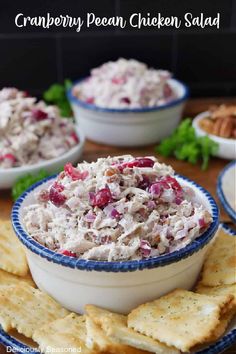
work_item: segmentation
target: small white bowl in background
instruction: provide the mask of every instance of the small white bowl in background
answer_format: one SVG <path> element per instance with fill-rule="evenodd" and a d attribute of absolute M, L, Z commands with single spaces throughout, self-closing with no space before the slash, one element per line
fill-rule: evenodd
<path fill-rule="evenodd" d="M 37 175 L 41 169 L 46 171 L 50 174 L 57 173 L 61 169 L 62 169 L 67 162 L 71 162 L 72 164 L 78 162 L 78 161 L 82 154 L 85 141 L 85 137 L 83 133 L 80 128 L 76 127 L 75 128 L 79 139 L 79 143 L 71 148 L 71 149 L 64 154 L 56 158 L 46 160 L 36 164 L 17 167 L 11 168 L 6 169 L 0 168 L 0 189 L 6 189 L 11 188 L 18 179 L 28 174 Z"/>
<path fill-rule="evenodd" d="M 236 160 L 228 164 L 221 172 L 218 178 L 217 183 L 217 194 L 220 201 L 224 209 L 233 221 L 235 224 L 236 222 Z"/>
<path fill-rule="evenodd" d="M 156 143 L 162 139 L 170 135 L 179 123 L 185 103 L 189 95 L 188 87 L 176 79 L 170 79 L 168 82 L 169 84 L 177 94 L 178 98 L 175 99 L 166 104 L 154 107 L 131 109 L 121 109 L 103 108 L 84 102 L 73 95 L 73 89 L 81 80 L 76 82 L 68 92 L 68 98 L 71 104 L 74 114 L 76 120 L 82 128 L 87 138 L 97 142 L 115 146 L 142 146 Z"/>
<path fill-rule="evenodd" d="M 94 304 L 117 312 L 126 313 L 137 306 L 148 301 L 153 300 L 178 287 L 187 289 L 191 289 L 197 280 L 207 252 L 218 228 L 219 216 L 218 208 L 214 200 L 208 192 L 194 182 L 182 176 L 176 175 L 177 180 L 183 185 L 190 187 L 194 190 L 197 200 L 206 207 L 213 217 L 213 221 L 209 228 L 198 238 L 184 248 L 169 254 L 143 260 L 124 261 L 116 262 L 85 260 L 66 256 L 50 250 L 37 242 L 25 231 L 23 223 L 24 208 L 35 203 L 35 192 L 47 187 L 53 183 L 53 177 L 42 180 L 31 187 L 17 200 L 13 207 L 12 214 L 12 223 L 17 236 L 25 247 L 28 262 L 34 280 L 38 287 L 49 294 L 66 308 L 77 313 L 83 313 L 85 304 Z"/>
<path fill-rule="evenodd" d="M 214 155 L 221 158 L 230 159 L 235 159 L 236 157 L 236 139 L 223 138 L 212 134 L 209 134 L 204 130 L 200 127 L 199 123 L 201 120 L 206 118 L 210 116 L 210 112 L 206 111 L 200 114 L 199 114 L 194 118 L 193 122 L 193 126 L 195 130 L 197 136 L 203 136 L 207 135 L 208 136 L 219 145 L 218 152 Z"/>

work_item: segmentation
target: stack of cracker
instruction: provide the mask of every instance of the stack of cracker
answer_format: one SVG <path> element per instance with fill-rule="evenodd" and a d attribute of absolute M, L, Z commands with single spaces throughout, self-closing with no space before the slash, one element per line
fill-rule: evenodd
<path fill-rule="evenodd" d="M 13 328 L 25 336 L 33 339 L 42 352 L 60 352 L 65 351 L 80 352 L 84 354 L 143 354 L 147 353 L 166 354 L 176 354 L 186 352 L 195 352 L 196 346 L 217 340 L 225 331 L 230 321 L 236 312 L 236 237 L 226 234 L 222 228 L 219 230 L 216 241 L 212 248 L 204 265 L 200 280 L 194 292 L 181 289 L 176 289 L 168 294 L 151 302 L 139 306 L 126 316 L 92 305 L 86 305 L 86 315 L 81 315 L 69 312 L 48 295 L 36 288 L 30 275 L 24 253 L 19 242 L 14 235 L 9 222 L 0 222 L 0 324 L 7 333 Z"/>
<path fill-rule="evenodd" d="M 6 286 L 14 284 L 25 283 L 25 282 L 34 287 L 35 285 L 30 274 L 25 254 L 22 246 L 20 242 L 15 235 L 11 225 L 11 222 L 7 220 L 0 220 L 0 289 Z"/>

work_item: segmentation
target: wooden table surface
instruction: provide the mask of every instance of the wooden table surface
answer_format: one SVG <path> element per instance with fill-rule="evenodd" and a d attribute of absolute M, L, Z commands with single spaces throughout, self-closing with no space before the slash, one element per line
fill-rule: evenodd
<path fill-rule="evenodd" d="M 191 165 L 185 162 L 175 160 L 174 158 L 165 158 L 158 156 L 159 160 L 173 166 L 177 173 L 182 174 L 194 180 L 208 190 L 215 198 L 221 210 L 221 221 L 231 223 L 230 219 L 221 207 L 218 199 L 216 195 L 216 185 L 217 177 L 222 169 L 224 168 L 229 161 L 215 158 L 210 161 L 210 165 L 208 171 L 202 171 L 199 165 Z M 87 161 L 92 161 L 100 157 L 111 155 L 133 154 L 135 156 L 146 156 L 155 154 L 154 151 L 154 146 L 151 146 L 139 148 L 120 148 L 101 145 L 87 141 L 84 150 L 83 159 Z M 219 99 L 210 98 L 208 99 L 195 99 L 189 100 L 184 113 L 184 117 L 193 117 L 200 112 L 206 110 L 212 104 L 218 104 L 224 102 L 232 103 L 236 104 L 236 98 Z M 11 194 L 10 191 L 0 191 L 0 218 L 9 218 L 11 210 L 12 204 Z M 225 354 L 236 354 L 236 345 L 226 351 Z M 0 354 L 4 354 L 6 353 L 5 349 L 0 345 Z"/>

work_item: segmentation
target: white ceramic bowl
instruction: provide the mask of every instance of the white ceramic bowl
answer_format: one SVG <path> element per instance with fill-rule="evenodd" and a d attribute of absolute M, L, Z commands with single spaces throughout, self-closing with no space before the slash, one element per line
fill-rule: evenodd
<path fill-rule="evenodd" d="M 147 301 L 154 299 L 178 287 L 189 289 L 193 287 L 202 266 L 206 253 L 218 227 L 218 209 L 214 200 L 206 190 L 184 177 L 176 176 L 181 185 L 191 186 L 195 192 L 198 201 L 205 205 L 213 217 L 213 223 L 200 237 L 184 248 L 169 254 L 144 260 L 136 261 L 115 262 L 83 260 L 58 254 L 46 248 L 31 238 L 24 229 L 23 223 L 24 207 L 35 203 L 35 192 L 50 185 L 54 179 L 48 178 L 39 182 L 27 190 L 15 203 L 12 213 L 12 222 L 16 234 L 25 247 L 28 262 L 34 280 L 39 288 L 45 291 L 68 309 L 75 312 L 83 313 L 85 304 L 93 304 L 123 313 L 126 313 L 136 306 Z"/>
<path fill-rule="evenodd" d="M 207 111 L 196 116 L 193 121 L 193 126 L 198 137 L 199 136 L 203 136 L 208 135 L 211 139 L 217 143 L 218 143 L 219 147 L 218 151 L 216 154 L 217 157 L 228 159 L 235 159 L 236 157 L 236 139 L 231 139 L 219 137 L 218 136 L 206 133 L 199 125 L 199 122 L 203 119 L 207 117 L 211 114 Z"/>
<path fill-rule="evenodd" d="M 42 169 L 46 171 L 51 174 L 55 173 L 62 169 L 66 162 L 74 163 L 78 161 L 82 154 L 85 141 L 85 137 L 81 129 L 77 127 L 75 127 L 77 134 L 79 138 L 79 143 L 64 154 L 56 158 L 44 161 L 36 164 L 6 169 L 0 169 L 0 189 L 4 189 L 11 188 L 18 179 L 23 176 L 27 174 L 31 174 L 35 175 Z"/>
<path fill-rule="evenodd" d="M 86 137 L 97 142 L 117 146 L 141 146 L 155 143 L 168 136 L 177 126 L 180 121 L 185 102 L 188 97 L 188 89 L 182 82 L 170 78 L 169 83 L 177 94 L 178 98 L 166 104 L 157 107 L 136 109 L 115 109 L 103 108 L 81 101 L 72 94 L 73 87 L 79 83 L 77 81 L 68 92 L 68 98 L 71 104 L 74 114 L 76 120 L 84 130 Z"/>
<path fill-rule="evenodd" d="M 230 163 L 223 169 L 218 178 L 217 183 L 217 194 L 220 201 L 224 209 L 236 225 L 236 160 Z"/>

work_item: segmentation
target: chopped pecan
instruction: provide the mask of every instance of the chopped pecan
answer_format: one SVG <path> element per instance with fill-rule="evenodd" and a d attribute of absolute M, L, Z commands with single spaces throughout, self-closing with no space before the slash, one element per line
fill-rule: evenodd
<path fill-rule="evenodd" d="M 230 138 L 232 134 L 234 125 L 233 120 L 232 118 L 226 118 L 224 119 L 223 119 L 220 127 L 219 136 L 222 137 L 226 138 Z"/>

